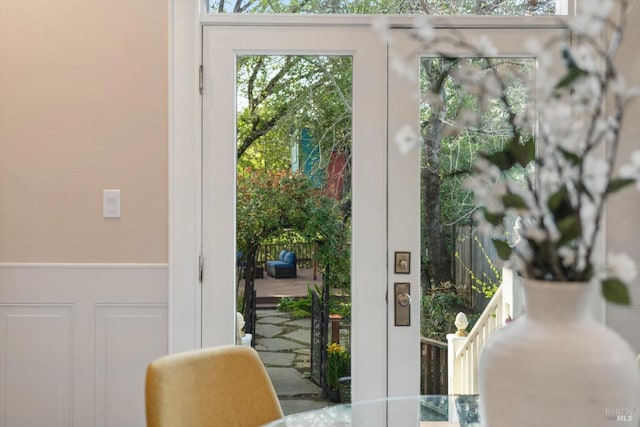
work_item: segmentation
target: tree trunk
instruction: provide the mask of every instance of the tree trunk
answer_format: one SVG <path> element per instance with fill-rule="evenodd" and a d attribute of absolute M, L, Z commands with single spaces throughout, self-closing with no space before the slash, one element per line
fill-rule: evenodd
<path fill-rule="evenodd" d="M 435 285 L 452 280 L 451 267 L 451 257 L 447 247 L 441 210 L 441 197 L 440 152 L 444 119 L 446 115 L 446 106 L 444 102 L 444 83 L 454 61 L 436 61 L 430 59 L 423 61 L 430 84 L 431 90 L 440 97 L 441 106 L 433 105 L 430 119 L 421 125 L 426 129 L 423 152 L 422 185 L 422 201 L 423 205 L 422 222 L 423 232 L 428 259 L 427 266 L 427 272 L 430 283 Z"/>

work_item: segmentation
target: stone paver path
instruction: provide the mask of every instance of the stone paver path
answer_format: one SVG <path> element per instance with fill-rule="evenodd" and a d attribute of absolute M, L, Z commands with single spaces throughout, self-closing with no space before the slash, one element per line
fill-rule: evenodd
<path fill-rule="evenodd" d="M 322 389 L 309 379 L 310 363 L 310 332 L 311 318 L 292 320 L 288 313 L 284 313 L 271 309 L 258 309 L 257 314 L 255 347 L 267 369 L 279 398 L 285 415 L 327 406 L 333 404 L 327 400 L 322 398 Z"/>

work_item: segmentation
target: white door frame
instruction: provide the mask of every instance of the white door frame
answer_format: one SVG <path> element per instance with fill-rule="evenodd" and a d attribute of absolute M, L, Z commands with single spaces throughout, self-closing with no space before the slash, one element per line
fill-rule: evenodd
<path fill-rule="evenodd" d="M 200 327 L 200 287 L 198 279 L 198 256 L 200 252 L 200 203 L 201 185 L 200 181 L 201 157 L 201 102 L 199 94 L 199 69 L 201 54 L 200 19 L 200 0 L 169 0 L 169 50 L 168 54 L 169 80 L 168 94 L 169 116 L 169 217 L 169 353 L 201 348 Z"/>

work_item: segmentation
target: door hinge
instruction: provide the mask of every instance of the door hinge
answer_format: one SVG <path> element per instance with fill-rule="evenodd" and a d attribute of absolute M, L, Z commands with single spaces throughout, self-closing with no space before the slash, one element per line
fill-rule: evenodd
<path fill-rule="evenodd" d="M 204 66 L 200 65 L 199 70 L 199 92 L 202 96 L 203 94 L 203 88 L 204 90 L 203 81 L 203 67 Z"/>
<path fill-rule="evenodd" d="M 199 282 L 201 282 L 202 284 L 203 278 L 203 273 L 204 257 L 202 253 L 200 253 L 199 256 Z"/>

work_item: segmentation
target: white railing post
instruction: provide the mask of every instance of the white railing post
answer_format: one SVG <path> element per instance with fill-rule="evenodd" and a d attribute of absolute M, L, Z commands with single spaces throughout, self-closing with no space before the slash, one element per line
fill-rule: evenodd
<path fill-rule="evenodd" d="M 502 309 L 505 320 L 507 316 L 513 319 L 514 317 L 514 306 L 515 302 L 513 278 L 514 274 L 513 270 L 506 268 L 502 268 L 502 281 L 501 285 L 503 294 L 503 305 Z"/>
<path fill-rule="evenodd" d="M 502 281 L 501 286 L 503 290 L 503 309 L 505 312 L 505 318 L 507 314 L 512 320 L 524 313 L 524 299 L 522 291 L 522 282 L 521 278 L 517 276 L 513 270 L 506 267 L 502 269 Z"/>
<path fill-rule="evenodd" d="M 458 332 L 454 334 L 447 334 L 448 350 L 447 354 L 448 360 L 448 394 L 451 395 L 463 394 L 465 377 L 463 366 L 463 358 L 457 357 L 458 350 L 463 347 L 467 340 L 466 328 L 468 323 L 467 324 L 466 316 L 462 313 L 458 313 L 455 324 L 458 330 Z"/>

